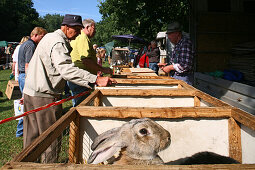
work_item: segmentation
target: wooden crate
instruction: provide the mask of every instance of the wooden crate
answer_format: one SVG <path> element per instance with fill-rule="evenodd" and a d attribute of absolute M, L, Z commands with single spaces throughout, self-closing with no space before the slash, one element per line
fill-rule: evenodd
<path fill-rule="evenodd" d="M 18 82 L 14 80 L 9 80 L 7 85 L 5 93 L 8 99 L 20 99 L 22 96 L 22 94 L 21 94 Z"/>
<path fill-rule="evenodd" d="M 64 115 L 53 125 L 9 163 L 4 166 L 4 168 L 31 168 L 36 166 L 53 168 L 63 168 L 63 166 L 68 169 L 77 168 L 86 168 L 90 169 L 94 168 L 133 169 L 209 169 L 215 168 L 224 169 L 254 169 L 255 157 L 255 117 L 241 110 L 231 106 L 196 89 L 187 89 L 168 90 L 158 89 L 148 90 L 126 89 L 122 90 L 114 89 L 97 89 L 77 107 L 72 109 Z M 141 118 L 145 116 L 154 120 L 171 132 L 173 145 L 165 151 L 160 154 L 165 161 L 176 159 L 178 155 L 184 157 L 201 150 L 198 149 L 206 149 L 227 156 L 229 156 L 239 161 L 245 163 L 236 165 L 194 165 L 190 166 L 182 165 L 164 165 L 142 166 L 119 166 L 85 165 L 69 164 L 65 165 L 61 164 L 43 164 L 27 163 L 35 160 L 62 132 L 70 124 L 69 153 L 69 163 L 84 163 L 87 150 L 95 137 L 99 134 L 109 129 L 120 125 L 133 118 Z M 111 96 L 122 98 L 134 96 L 144 98 L 149 97 L 153 98 L 158 97 L 173 98 L 172 100 L 182 97 L 183 101 L 176 106 L 149 107 L 147 106 L 117 106 L 109 101 L 110 105 L 104 104 L 104 100 Z M 186 100 L 190 103 L 191 96 L 193 99 L 193 106 L 186 106 Z M 185 146 L 180 142 L 185 142 Z"/>

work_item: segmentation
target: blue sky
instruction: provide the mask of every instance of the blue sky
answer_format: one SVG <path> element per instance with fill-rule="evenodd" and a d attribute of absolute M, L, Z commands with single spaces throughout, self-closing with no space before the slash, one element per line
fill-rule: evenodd
<path fill-rule="evenodd" d="M 59 15 L 72 14 L 81 15 L 83 20 L 84 19 L 89 18 L 93 19 L 97 22 L 101 20 L 101 15 L 99 12 L 99 8 L 97 7 L 98 3 L 98 1 L 96 0 L 33 0 L 34 6 L 34 7 L 41 17 L 47 14 L 61 14 Z"/>

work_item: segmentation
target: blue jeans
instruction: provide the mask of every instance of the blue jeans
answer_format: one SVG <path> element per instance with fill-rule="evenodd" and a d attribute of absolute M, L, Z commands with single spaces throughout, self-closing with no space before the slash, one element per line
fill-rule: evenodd
<path fill-rule="evenodd" d="M 180 80 L 181 80 L 192 86 L 193 84 L 194 79 L 193 74 L 188 74 L 184 76 L 179 76 L 175 74 L 174 74 L 173 78 Z"/>
<path fill-rule="evenodd" d="M 20 119 L 17 126 L 16 137 L 22 137 L 23 135 L 23 119 L 24 118 Z"/>
<path fill-rule="evenodd" d="M 22 94 L 23 94 L 23 91 L 25 83 L 25 73 L 20 73 L 18 79 L 19 87 Z"/>
<path fill-rule="evenodd" d="M 19 87 L 22 94 L 23 94 L 23 91 L 25 83 L 25 73 L 20 73 L 18 79 Z M 24 118 L 20 119 L 17 126 L 16 137 L 22 137 L 23 135 L 23 119 Z"/>
<path fill-rule="evenodd" d="M 89 88 L 82 86 L 80 86 L 71 82 L 67 81 L 67 83 L 71 91 L 71 95 L 74 96 L 85 91 L 88 91 L 89 89 Z M 72 99 L 73 108 L 74 107 L 78 105 L 90 95 L 89 92 L 88 94 L 81 96 L 77 98 Z"/>
<path fill-rule="evenodd" d="M 157 64 L 159 63 L 149 63 L 149 68 L 155 71 L 156 74 L 158 74 L 158 72 L 159 68 Z"/>

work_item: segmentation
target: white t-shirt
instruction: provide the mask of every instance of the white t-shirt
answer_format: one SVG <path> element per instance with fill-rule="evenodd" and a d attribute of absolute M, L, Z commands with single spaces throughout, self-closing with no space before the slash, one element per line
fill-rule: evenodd
<path fill-rule="evenodd" d="M 13 62 L 16 62 L 15 67 L 15 81 L 18 81 L 18 56 L 20 45 L 18 45 L 15 49 L 13 55 L 12 54 Z"/>

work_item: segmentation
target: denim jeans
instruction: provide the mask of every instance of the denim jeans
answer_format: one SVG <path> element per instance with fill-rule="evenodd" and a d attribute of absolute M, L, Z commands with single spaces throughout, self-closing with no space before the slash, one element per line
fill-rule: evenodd
<path fill-rule="evenodd" d="M 22 94 L 23 94 L 23 91 L 25 83 L 25 73 L 20 73 L 18 79 L 19 87 Z"/>
<path fill-rule="evenodd" d="M 80 86 L 69 81 L 67 81 L 67 83 L 71 91 L 71 95 L 74 96 L 85 91 L 87 91 L 90 89 L 86 88 L 88 87 Z M 73 107 L 74 107 L 78 105 L 89 96 L 89 94 L 85 94 L 87 95 L 81 96 L 77 98 L 72 99 L 72 101 Z"/>
<path fill-rule="evenodd" d="M 149 68 L 155 71 L 156 74 L 158 74 L 158 72 L 159 68 L 157 64 L 159 63 L 149 63 Z"/>
<path fill-rule="evenodd" d="M 25 83 L 25 73 L 20 73 L 18 79 L 19 87 L 22 94 L 23 94 L 23 91 Z M 22 137 L 23 135 L 23 118 L 18 121 L 18 122 L 16 134 L 16 137 Z"/>
<path fill-rule="evenodd" d="M 23 118 L 18 121 L 18 122 L 16 134 L 16 137 L 22 137 L 23 135 Z"/>
<path fill-rule="evenodd" d="M 179 76 L 175 74 L 173 77 L 174 78 L 180 80 L 181 80 L 192 86 L 193 84 L 194 79 L 193 74 L 188 74 L 184 76 Z"/>

